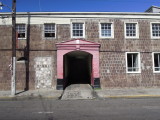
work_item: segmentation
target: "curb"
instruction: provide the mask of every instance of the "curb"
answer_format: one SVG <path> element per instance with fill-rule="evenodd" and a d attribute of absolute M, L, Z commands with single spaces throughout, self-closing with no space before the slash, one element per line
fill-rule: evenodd
<path fill-rule="evenodd" d="M 30 100 L 43 99 L 51 99 L 58 100 L 59 98 L 59 96 L 17 96 L 11 97 L 13 96 L 9 97 L 11 96 L 7 96 L 3 97 L 0 97 L 0 101 L 6 101 L 6 100 L 10 101 L 23 100 Z"/>
<path fill-rule="evenodd" d="M 10 101 L 23 100 L 29 100 L 44 99 L 50 99 L 59 100 L 60 98 L 60 96 L 6 96 L 4 97 L 3 95 L 1 98 L 0 96 L 0 101 L 8 101 L 6 100 Z M 113 96 L 106 96 L 102 97 L 98 96 L 99 97 L 94 99 L 94 100 L 100 98 L 111 98 L 113 99 L 116 98 L 114 99 L 118 98 L 116 99 L 121 98 L 160 98 L 160 95 L 115 95 Z"/>
<path fill-rule="evenodd" d="M 11 97 L 8 96 L 4 97 L 0 97 L 0 99 L 13 99 L 15 97 Z"/>
<path fill-rule="evenodd" d="M 117 95 L 113 96 L 106 96 L 106 98 L 156 98 L 160 97 L 160 95 Z"/>

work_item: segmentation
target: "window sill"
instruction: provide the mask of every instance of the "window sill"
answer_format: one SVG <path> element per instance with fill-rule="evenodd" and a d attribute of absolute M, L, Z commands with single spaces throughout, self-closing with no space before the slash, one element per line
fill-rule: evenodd
<path fill-rule="evenodd" d="M 57 38 L 54 37 L 43 37 L 43 39 L 48 40 L 52 40 Z"/>
<path fill-rule="evenodd" d="M 101 39 L 114 39 L 114 37 L 98 37 Z"/>
<path fill-rule="evenodd" d="M 153 71 L 153 73 L 160 73 L 160 71 Z"/>
<path fill-rule="evenodd" d="M 129 72 L 127 71 L 128 74 L 140 74 L 141 72 L 142 71 L 133 72 Z"/>
<path fill-rule="evenodd" d="M 28 38 L 18 38 L 18 40 L 26 40 Z"/>
<path fill-rule="evenodd" d="M 160 39 L 160 37 L 151 37 L 152 40 L 156 40 Z"/>
<path fill-rule="evenodd" d="M 139 37 L 125 37 L 125 39 L 139 39 Z"/>
<path fill-rule="evenodd" d="M 80 38 L 78 39 L 83 38 L 84 39 L 86 37 L 80 36 L 81 37 L 77 36 L 79 37 L 73 36 L 75 37 L 72 36 L 71 38 L 75 38 L 73 39 L 78 38 Z"/>

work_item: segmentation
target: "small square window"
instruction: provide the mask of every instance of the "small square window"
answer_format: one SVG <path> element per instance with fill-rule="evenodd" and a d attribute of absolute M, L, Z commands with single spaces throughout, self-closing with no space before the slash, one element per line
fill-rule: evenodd
<path fill-rule="evenodd" d="M 139 53 L 126 53 L 126 61 L 127 69 L 127 73 L 139 73 L 140 71 L 140 57 Z"/>
<path fill-rule="evenodd" d="M 153 53 L 153 68 L 154 72 L 160 72 L 160 53 Z"/>
<path fill-rule="evenodd" d="M 114 35 L 113 30 L 113 24 L 111 23 L 100 23 L 100 38 L 113 38 L 113 33 Z"/>
<path fill-rule="evenodd" d="M 75 37 L 79 38 L 84 37 L 84 24 L 82 23 L 72 23 L 72 37 L 77 38 Z"/>
<path fill-rule="evenodd" d="M 160 23 L 152 23 L 151 32 L 153 33 L 151 33 L 153 38 L 160 38 Z"/>
<path fill-rule="evenodd" d="M 17 24 L 16 26 L 16 30 L 18 35 L 18 39 L 25 39 L 26 37 L 26 25 L 24 24 Z"/>
<path fill-rule="evenodd" d="M 138 38 L 138 28 L 137 23 L 126 23 L 125 26 L 125 37 L 128 38 Z"/>
<path fill-rule="evenodd" d="M 44 37 L 47 38 L 55 38 L 55 24 L 44 24 Z"/>

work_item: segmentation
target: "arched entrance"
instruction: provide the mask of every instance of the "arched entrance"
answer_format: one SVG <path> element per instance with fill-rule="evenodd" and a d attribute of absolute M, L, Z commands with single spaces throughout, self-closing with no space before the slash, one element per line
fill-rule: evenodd
<path fill-rule="evenodd" d="M 100 44 L 98 43 L 93 42 L 79 39 L 74 39 L 76 40 L 72 40 L 59 43 L 56 44 L 57 50 L 57 86 L 56 86 L 58 90 L 60 89 L 64 89 L 67 85 L 77 83 L 88 83 L 92 85 L 93 87 L 100 88 L 100 84 L 99 67 L 99 50 Z"/>
<path fill-rule="evenodd" d="M 89 53 L 82 51 L 74 51 L 70 52 L 64 55 L 63 61 L 64 79 L 64 88 L 72 84 L 91 84 L 92 78 L 92 55 Z"/>

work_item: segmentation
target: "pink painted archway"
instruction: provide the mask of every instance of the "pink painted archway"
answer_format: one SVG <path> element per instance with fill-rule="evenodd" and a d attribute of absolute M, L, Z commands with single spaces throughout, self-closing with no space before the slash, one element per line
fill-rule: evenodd
<path fill-rule="evenodd" d="M 92 86 L 95 87 L 100 87 L 100 81 L 99 77 L 100 79 L 99 72 L 99 50 L 100 44 L 98 43 L 93 42 L 79 39 L 74 39 L 76 40 L 71 40 L 59 43 L 56 44 L 57 50 L 57 89 L 62 89 L 64 88 L 63 84 L 64 76 L 64 72 L 63 74 L 64 70 L 62 69 L 64 69 L 63 65 L 64 55 L 70 52 L 75 51 L 83 51 L 89 53 L 93 56 L 92 61 L 92 73 L 93 81 L 91 83 Z"/>

